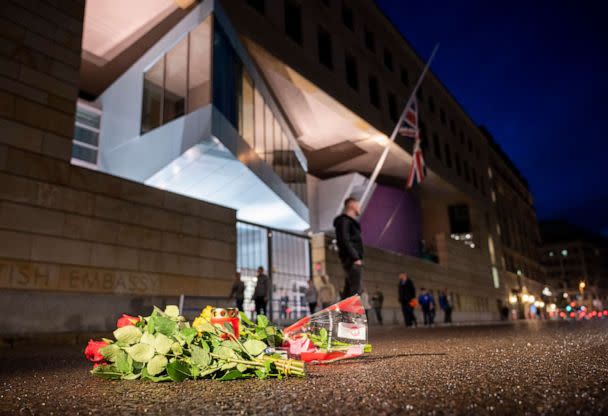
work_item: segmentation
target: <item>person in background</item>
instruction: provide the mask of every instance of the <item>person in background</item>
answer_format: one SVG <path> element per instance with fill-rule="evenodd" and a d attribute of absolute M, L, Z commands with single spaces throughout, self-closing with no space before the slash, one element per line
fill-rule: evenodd
<path fill-rule="evenodd" d="M 434 325 L 434 321 L 435 303 L 434 299 L 431 293 L 426 290 L 425 288 L 421 288 L 421 294 L 419 295 L 418 302 L 420 305 L 423 312 L 424 321 L 424 325 L 427 326 Z"/>
<path fill-rule="evenodd" d="M 378 286 L 376 286 L 376 290 L 372 296 L 371 301 L 372 306 L 375 311 L 377 319 L 380 325 L 383 325 L 383 318 L 382 313 L 383 301 L 384 297 Z"/>
<path fill-rule="evenodd" d="M 279 300 L 279 318 L 280 320 L 287 319 L 288 315 L 287 310 L 288 312 L 289 306 L 289 298 L 286 291 L 285 290 Z"/>
<path fill-rule="evenodd" d="M 335 302 L 336 298 L 336 290 L 334 286 L 327 275 L 321 275 L 321 286 L 318 292 L 318 301 L 323 309 L 328 307 Z"/>
<path fill-rule="evenodd" d="M 315 311 L 317 303 L 317 292 L 316 288 L 312 279 L 311 278 L 308 282 L 308 287 L 306 291 L 305 298 L 306 296 L 306 302 L 308 303 L 311 316 Z"/>
<path fill-rule="evenodd" d="M 344 209 L 342 214 L 335 218 L 333 223 L 335 230 L 339 257 L 346 275 L 344 288 L 341 294 L 344 299 L 357 294 L 361 293 L 362 287 L 363 255 L 363 244 L 360 225 L 356 218 L 360 215 L 360 209 L 359 202 L 356 198 L 350 197 L 344 201 Z"/>
<path fill-rule="evenodd" d="M 445 289 L 439 293 L 439 305 L 442 310 L 443 310 L 444 314 L 444 323 L 452 323 L 452 321 L 451 316 L 453 307 L 447 294 L 447 290 Z"/>
<path fill-rule="evenodd" d="M 229 295 L 229 299 L 235 299 L 236 305 L 239 311 L 244 311 L 243 307 L 244 299 L 245 285 L 241 278 L 241 273 L 236 271 L 231 291 Z"/>
<path fill-rule="evenodd" d="M 269 297 L 270 289 L 269 277 L 264 273 L 264 269 L 261 265 L 257 271 L 257 282 L 254 291 L 253 298 L 255 305 L 256 316 L 262 314 L 266 315 L 267 311 L 267 305 Z"/>
<path fill-rule="evenodd" d="M 415 286 L 412 281 L 409 277 L 407 273 L 403 272 L 399 274 L 399 282 L 398 291 L 399 301 L 401 304 L 403 314 L 406 327 L 411 327 L 414 322 L 415 318 L 413 313 L 412 300 L 415 300 L 416 294 Z"/>
<path fill-rule="evenodd" d="M 365 311 L 366 317 L 366 319 L 369 323 L 369 311 L 371 308 L 368 292 L 364 289 L 363 288 L 361 295 L 360 294 L 361 302 L 361 303 Z"/>

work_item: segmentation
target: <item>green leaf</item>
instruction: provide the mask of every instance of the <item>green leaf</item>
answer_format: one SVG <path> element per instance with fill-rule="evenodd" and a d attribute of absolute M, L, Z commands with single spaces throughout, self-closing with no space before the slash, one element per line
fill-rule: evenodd
<path fill-rule="evenodd" d="M 192 362 L 200 368 L 204 368 L 208 367 L 211 361 L 211 357 L 209 353 L 204 349 L 194 345 L 191 348 L 191 356 Z"/>
<path fill-rule="evenodd" d="M 124 351 L 121 350 L 116 356 L 115 367 L 116 365 L 117 370 L 125 374 L 132 373 L 133 369 L 132 362 Z"/>
<path fill-rule="evenodd" d="M 168 375 L 156 376 L 152 376 L 148 374 L 147 368 L 143 368 L 142 372 L 141 373 L 141 379 L 144 380 L 148 380 L 154 382 L 172 381 L 171 380 L 171 379 Z"/>
<path fill-rule="evenodd" d="M 247 317 L 245 313 L 241 311 L 239 314 L 240 316 L 241 322 L 242 322 L 249 326 L 254 326 L 254 323 L 250 320 Z"/>
<path fill-rule="evenodd" d="M 328 333 L 327 329 L 323 328 L 321 328 L 320 332 L 319 330 L 320 341 L 324 344 L 326 344 L 328 339 Z"/>
<path fill-rule="evenodd" d="M 110 362 L 115 362 L 116 360 L 116 355 L 120 352 L 122 352 L 121 348 L 116 344 L 113 343 L 102 348 L 98 351 L 103 355 L 104 359 Z"/>
<path fill-rule="evenodd" d="M 222 341 L 221 345 L 231 349 L 238 352 L 241 352 L 242 350 L 241 346 L 236 342 L 232 340 L 226 340 Z"/>
<path fill-rule="evenodd" d="M 190 344 L 196 336 L 197 334 L 197 330 L 193 328 L 189 327 L 185 327 L 180 330 L 181 334 L 184 338 L 187 343 Z"/>
<path fill-rule="evenodd" d="M 151 360 L 154 356 L 155 351 L 153 347 L 147 344 L 140 343 L 125 349 L 131 358 L 135 361 L 145 363 Z"/>
<path fill-rule="evenodd" d="M 122 373 L 116 369 L 115 365 L 101 365 L 91 370 L 92 374 L 108 380 L 116 380 L 122 378 Z"/>
<path fill-rule="evenodd" d="M 235 379 L 245 378 L 241 372 L 237 370 L 232 370 L 219 379 L 219 380 L 224 381 L 237 380 Z"/>
<path fill-rule="evenodd" d="M 202 340 L 200 342 L 200 346 L 208 353 L 210 353 L 210 348 L 207 342 L 206 342 Z"/>
<path fill-rule="evenodd" d="M 177 328 L 177 323 L 169 318 L 162 316 L 156 316 L 154 319 L 154 324 L 156 332 L 159 332 L 167 336 L 172 336 L 176 332 Z"/>
<path fill-rule="evenodd" d="M 204 333 L 210 333 L 214 334 L 218 331 L 217 330 L 209 321 L 205 320 L 201 320 L 196 327 L 197 330 Z"/>
<path fill-rule="evenodd" d="M 174 318 L 179 316 L 179 310 L 178 306 L 174 305 L 167 305 L 164 312 L 167 316 L 172 317 Z"/>
<path fill-rule="evenodd" d="M 156 338 L 153 334 L 147 332 L 143 334 L 140 340 L 140 343 L 142 343 L 154 346 Z"/>
<path fill-rule="evenodd" d="M 179 355 L 183 355 L 183 349 L 179 342 L 175 342 L 171 345 L 171 349 L 174 355 L 179 356 Z"/>
<path fill-rule="evenodd" d="M 168 374 L 171 380 L 178 381 L 182 381 L 190 377 L 191 377 L 191 372 L 188 364 L 182 361 L 173 361 L 168 364 L 166 368 Z"/>
<path fill-rule="evenodd" d="M 123 380 L 134 380 L 139 378 L 140 377 L 140 373 L 132 373 L 128 374 L 124 374 L 122 377 Z"/>
<path fill-rule="evenodd" d="M 157 353 L 162 354 L 167 354 L 171 349 L 173 342 L 173 341 L 163 334 L 161 333 L 157 333 L 155 339 L 154 347 Z"/>
<path fill-rule="evenodd" d="M 226 362 L 228 363 L 224 363 L 221 367 L 222 372 L 223 371 L 231 369 L 236 367 L 237 365 L 237 363 L 233 362 Z"/>
<path fill-rule="evenodd" d="M 265 328 L 269 325 L 269 321 L 267 317 L 263 315 L 258 315 L 257 318 L 257 327 L 260 328 Z"/>
<path fill-rule="evenodd" d="M 167 358 L 163 355 L 156 355 L 149 361 L 146 367 L 149 375 L 155 376 L 163 372 L 167 366 L 168 362 Z"/>
<path fill-rule="evenodd" d="M 139 342 L 142 336 L 142 333 L 140 329 L 131 325 L 129 325 L 116 329 L 113 333 L 115 337 L 118 342 L 123 342 L 129 345 L 135 344 Z"/>
<path fill-rule="evenodd" d="M 150 316 L 152 317 L 146 319 L 147 321 L 147 327 L 146 329 L 147 333 L 152 334 L 155 332 L 155 318 L 154 316 Z"/>
<path fill-rule="evenodd" d="M 261 341 L 252 339 L 247 339 L 243 344 L 244 347 L 250 355 L 255 356 L 257 356 L 263 353 L 263 351 L 267 348 L 267 344 Z"/>
<path fill-rule="evenodd" d="M 237 363 L 236 369 L 241 372 L 245 372 L 249 367 L 247 365 L 240 363 L 238 365 Z"/>
<path fill-rule="evenodd" d="M 234 350 L 224 346 L 219 346 L 215 348 L 214 347 L 213 353 L 217 355 L 220 359 L 228 360 L 233 359 L 238 359 L 239 357 Z"/>

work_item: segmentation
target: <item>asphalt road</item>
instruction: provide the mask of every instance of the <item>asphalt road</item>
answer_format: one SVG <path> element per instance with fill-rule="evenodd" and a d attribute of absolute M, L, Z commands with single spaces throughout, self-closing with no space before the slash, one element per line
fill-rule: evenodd
<path fill-rule="evenodd" d="M 371 338 L 375 351 L 366 358 L 309 368 L 307 379 L 270 380 L 266 381 L 252 380 L 228 382 L 204 381 L 187 381 L 182 383 L 112 382 L 94 378 L 88 373 L 89 365 L 82 356 L 80 346 L 24 346 L 14 349 L 0 349 L 0 414 L 54 414 L 58 415 L 95 414 L 125 415 L 130 414 L 206 414 L 347 414 L 351 415 L 406 414 L 484 414 L 499 415 L 528 414 L 595 415 L 608 414 L 608 320 L 594 322 L 526 323 L 506 325 L 405 330 L 399 327 L 372 329 Z"/>

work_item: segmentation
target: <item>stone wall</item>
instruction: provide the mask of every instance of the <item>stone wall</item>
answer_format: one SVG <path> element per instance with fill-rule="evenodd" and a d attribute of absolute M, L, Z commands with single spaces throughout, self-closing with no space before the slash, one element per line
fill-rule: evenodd
<path fill-rule="evenodd" d="M 179 294 L 213 297 L 227 296 L 236 265 L 236 216 L 234 210 L 198 201 L 69 164 L 78 87 L 84 0 L 4 0 L 0 6 L 0 315 L 4 317 L 0 323 L 0 334 L 28 335 L 44 332 L 111 330 L 119 313 L 146 313 L 155 304 L 176 303 Z"/>
<path fill-rule="evenodd" d="M 372 294 L 378 286 L 385 296 L 384 309 L 385 321 L 389 323 L 403 322 L 398 297 L 398 274 L 402 271 L 406 271 L 414 281 L 417 290 L 423 287 L 432 290 L 437 301 L 437 291 L 445 288 L 452 297 L 454 305 L 453 321 L 479 321 L 499 319 L 497 300 L 505 298 L 503 292 L 493 288 L 491 270 L 484 271 L 481 267 L 476 267 L 477 257 L 483 254 L 458 242 L 448 240 L 442 245 L 445 263 L 439 264 L 413 257 L 398 254 L 369 247 L 365 247 L 364 287 Z M 313 239 L 313 261 L 322 263 L 323 268 L 331 278 L 334 285 L 341 290 L 343 286 L 343 272 L 336 252 L 332 250 L 328 244 L 323 245 L 323 239 L 317 237 Z M 448 256 L 459 259 L 454 267 L 446 260 Z M 444 314 L 438 310 L 436 321 L 441 323 Z M 418 319 L 421 323 L 420 309 L 417 309 Z M 461 246 L 467 251 L 461 252 Z M 375 324 L 375 317 L 370 320 Z"/>

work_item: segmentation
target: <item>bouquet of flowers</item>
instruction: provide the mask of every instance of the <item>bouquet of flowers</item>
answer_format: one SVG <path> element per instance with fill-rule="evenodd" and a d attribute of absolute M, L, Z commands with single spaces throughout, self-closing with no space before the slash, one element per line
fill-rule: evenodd
<path fill-rule="evenodd" d="M 95 363 L 91 374 L 107 379 L 166 381 L 182 381 L 188 379 L 206 379 L 231 380 L 256 377 L 262 379 L 272 377 L 305 376 L 304 362 L 284 358 L 268 347 L 282 340 L 280 331 L 271 325 L 266 317 L 259 316 L 256 323 L 251 322 L 242 313 L 240 317 L 240 333 L 236 337 L 233 323 L 213 324 L 210 314 L 211 307 L 205 308 L 199 317 L 191 325 L 180 315 L 177 306 L 170 305 L 163 311 L 155 307 L 151 315 L 144 317 L 122 316 L 117 323 L 117 328 L 113 334 L 115 339 L 90 340 L 84 352 L 87 358 Z"/>
<path fill-rule="evenodd" d="M 304 318 L 284 329 L 285 345 L 289 351 L 290 355 L 298 357 L 305 362 L 318 363 L 326 363 L 338 360 L 360 356 L 371 351 L 371 345 L 367 343 L 367 319 L 359 296 L 355 295 Z"/>

